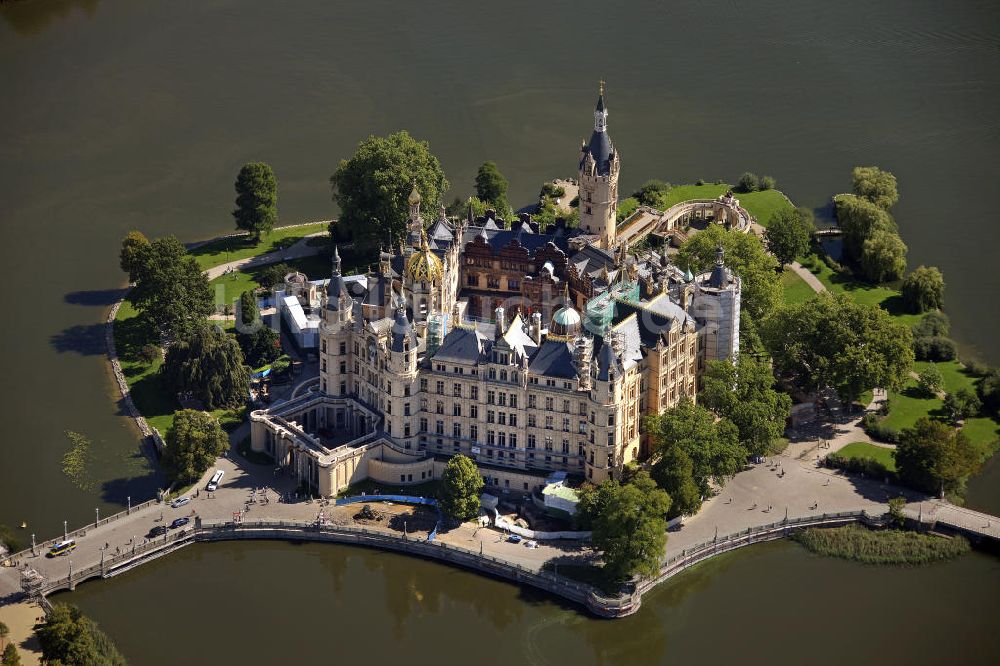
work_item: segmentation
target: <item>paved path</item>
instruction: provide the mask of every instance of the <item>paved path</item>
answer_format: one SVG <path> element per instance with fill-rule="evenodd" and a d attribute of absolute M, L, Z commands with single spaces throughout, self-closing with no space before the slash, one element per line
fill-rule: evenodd
<path fill-rule="evenodd" d="M 232 271 L 255 268 L 262 266 L 311 256 L 318 254 L 323 250 L 322 246 L 311 246 L 306 242 L 311 238 L 327 235 L 324 231 L 305 236 L 289 247 L 284 249 L 237 260 L 215 266 L 205 271 L 206 276 L 211 280 Z"/>
<path fill-rule="evenodd" d="M 809 270 L 796 261 L 788 265 L 788 267 L 807 283 L 815 292 L 819 293 L 827 291 L 826 286 Z"/>

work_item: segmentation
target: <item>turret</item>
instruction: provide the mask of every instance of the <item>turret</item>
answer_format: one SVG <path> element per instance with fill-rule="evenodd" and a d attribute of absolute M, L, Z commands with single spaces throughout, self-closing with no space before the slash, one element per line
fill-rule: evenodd
<path fill-rule="evenodd" d="M 604 97 L 604 85 L 602 80 L 599 95 L 594 114 L 594 129 L 589 142 L 584 142 L 581 148 L 580 171 L 580 226 L 585 232 L 600 237 L 599 244 L 603 249 L 610 249 L 615 245 L 617 201 L 618 197 L 617 189 L 619 170 L 619 157 L 613 146 L 607 130 L 607 119 L 608 113 Z"/>

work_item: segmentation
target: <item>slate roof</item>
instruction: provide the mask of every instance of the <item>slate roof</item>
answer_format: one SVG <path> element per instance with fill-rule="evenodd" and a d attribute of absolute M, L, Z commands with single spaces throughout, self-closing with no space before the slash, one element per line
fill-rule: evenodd
<path fill-rule="evenodd" d="M 491 339 L 476 329 L 453 328 L 445 337 L 441 345 L 432 358 L 436 361 L 447 361 L 465 363 L 477 363 L 489 350 L 491 343 Z"/>
<path fill-rule="evenodd" d="M 572 351 L 566 341 L 552 340 L 545 340 L 531 359 L 529 363 L 529 372 L 539 375 L 569 379 L 576 378 L 576 371 L 573 365 Z"/>
<path fill-rule="evenodd" d="M 588 147 L 588 151 L 595 163 L 596 169 L 598 175 L 606 176 L 610 174 L 610 166 L 613 149 L 610 138 L 607 131 L 599 131 L 595 130 L 592 134 Z"/>

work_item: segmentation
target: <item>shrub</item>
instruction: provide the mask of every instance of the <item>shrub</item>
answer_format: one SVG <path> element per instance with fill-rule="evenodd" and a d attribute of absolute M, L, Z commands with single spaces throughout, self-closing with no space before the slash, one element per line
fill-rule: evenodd
<path fill-rule="evenodd" d="M 901 294 L 905 305 L 910 313 L 920 313 L 942 308 L 945 285 L 941 271 L 935 267 L 926 267 L 921 265 L 910 273 L 905 279 L 901 287 Z"/>
<path fill-rule="evenodd" d="M 162 353 L 160 347 L 154 344 L 149 343 L 142 346 L 139 352 L 139 359 L 145 363 L 151 364 L 161 357 Z"/>
<path fill-rule="evenodd" d="M 944 408 L 953 422 L 976 416 L 982 408 L 982 404 L 976 393 L 967 388 L 961 388 L 957 392 L 947 394 L 944 403 Z"/>
<path fill-rule="evenodd" d="M 705 180 L 701 178 L 699 178 L 695 183 L 696 186 L 701 186 L 705 185 Z"/>
<path fill-rule="evenodd" d="M 941 362 L 954 360 L 957 355 L 957 348 L 955 342 L 949 338 L 938 336 L 923 337 L 915 338 L 913 347 L 916 361 L 924 361 Z"/>
<path fill-rule="evenodd" d="M 294 272 L 294 268 L 285 263 L 277 263 L 269 266 L 263 269 L 258 277 L 258 281 L 261 286 L 267 289 L 271 289 L 283 282 L 286 275 L 290 273 Z"/>
<path fill-rule="evenodd" d="M 948 317 L 945 313 L 938 311 L 931 311 L 924 315 L 912 328 L 915 337 L 948 336 L 950 331 L 950 321 Z"/>
<path fill-rule="evenodd" d="M 989 365 L 981 361 L 973 359 L 962 359 L 962 362 L 968 375 L 976 377 L 984 377 L 990 372 L 991 368 Z"/>
<path fill-rule="evenodd" d="M 889 426 L 882 424 L 877 416 L 873 414 L 867 414 L 862 418 L 861 425 L 866 434 L 876 441 L 895 444 L 899 442 L 899 431 Z"/>
<path fill-rule="evenodd" d="M 759 186 L 759 190 L 763 191 L 775 189 L 776 185 L 776 181 L 773 177 L 764 175 L 760 179 Z"/>
<path fill-rule="evenodd" d="M 977 387 L 977 393 L 984 407 L 990 413 L 995 415 L 1000 413 L 1000 369 L 992 369 L 982 377 Z"/>
<path fill-rule="evenodd" d="M 919 388 L 929 397 L 934 397 L 943 389 L 943 377 L 940 371 L 936 366 L 932 364 L 920 371 L 917 378 Z"/>
<path fill-rule="evenodd" d="M 735 188 L 737 192 L 747 193 L 757 191 L 760 187 L 760 180 L 758 176 L 751 172 L 745 172 L 740 177 Z"/>

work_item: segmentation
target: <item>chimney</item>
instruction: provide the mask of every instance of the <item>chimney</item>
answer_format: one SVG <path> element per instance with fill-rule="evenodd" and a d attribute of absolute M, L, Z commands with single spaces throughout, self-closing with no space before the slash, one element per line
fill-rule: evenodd
<path fill-rule="evenodd" d="M 506 324 L 505 311 L 502 305 L 495 309 L 496 334 L 497 338 L 502 337 L 506 331 L 507 327 Z"/>
<path fill-rule="evenodd" d="M 541 345 L 541 333 L 542 329 L 541 318 L 541 314 L 537 311 L 532 313 L 531 318 L 531 335 L 536 345 Z"/>

